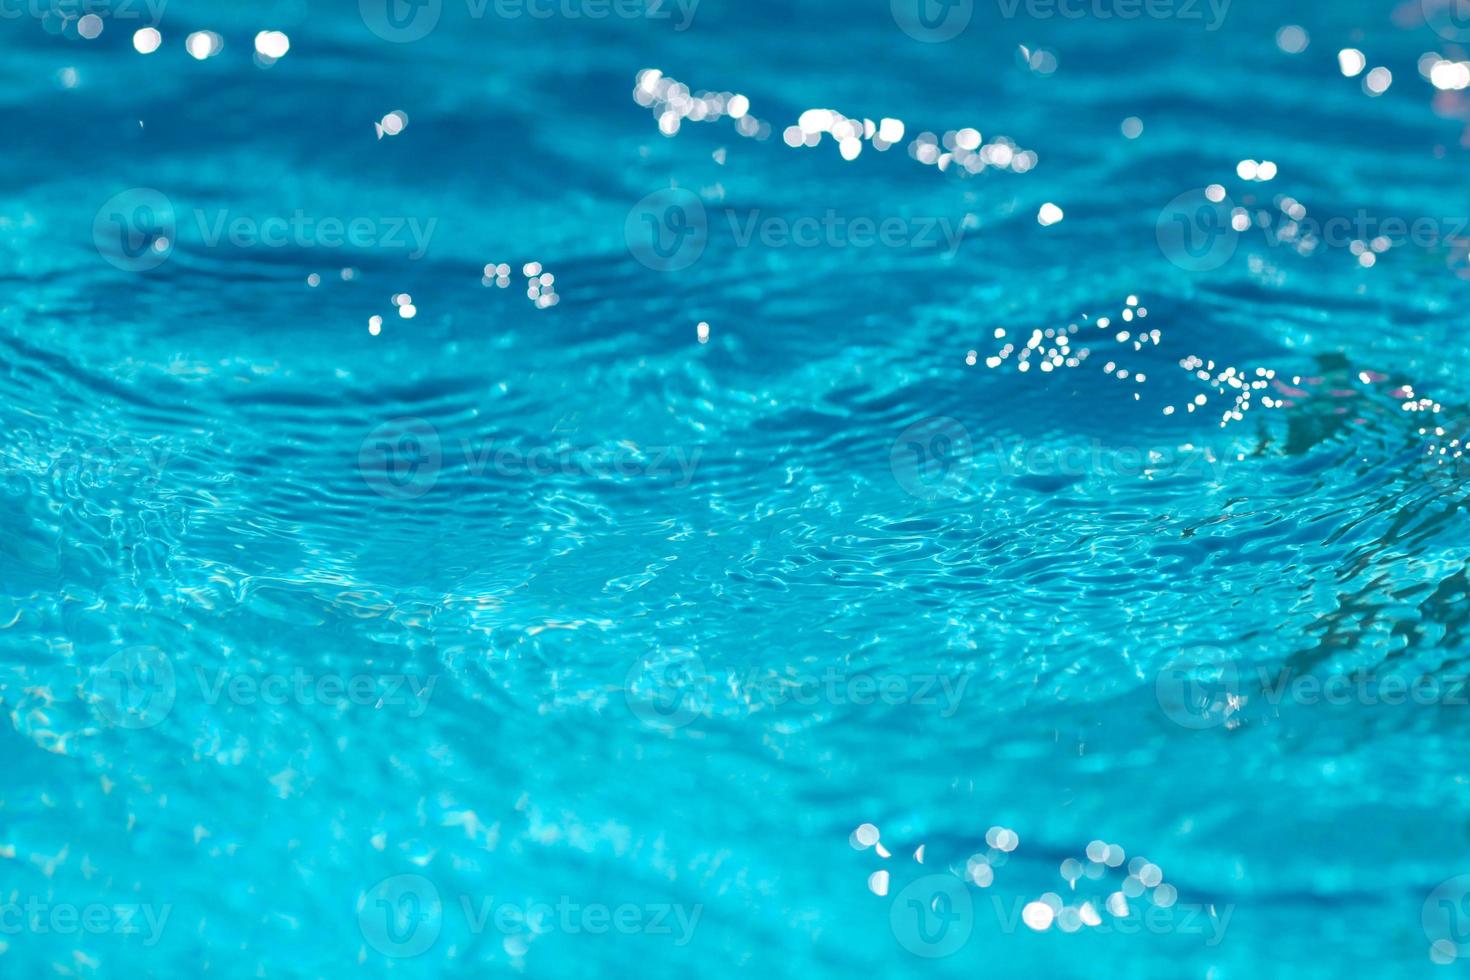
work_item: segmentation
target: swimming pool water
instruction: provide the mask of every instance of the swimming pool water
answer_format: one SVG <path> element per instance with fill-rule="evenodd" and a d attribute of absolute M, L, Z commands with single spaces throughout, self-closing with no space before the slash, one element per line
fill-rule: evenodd
<path fill-rule="evenodd" d="M 1470 951 L 1467 732 L 1466 428 L 1467 52 L 1451 4 L 1076 3 L 758 2 L 94 3 L 30 0 L 0 10 L 6 162 L 0 173 L 0 710 L 0 975 L 13 976 L 855 975 L 1407 976 L 1449 971 Z"/>

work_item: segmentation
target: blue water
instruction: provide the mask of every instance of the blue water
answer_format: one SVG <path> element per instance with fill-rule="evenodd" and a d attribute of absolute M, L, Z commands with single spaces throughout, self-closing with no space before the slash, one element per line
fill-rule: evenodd
<path fill-rule="evenodd" d="M 1184 4 L 1168 17 L 1131 17 L 1123 0 L 1054 8 L 981 1 L 916 14 L 903 0 L 666 3 L 648 16 L 589 18 L 587 0 L 523 9 L 453 0 L 395 12 L 365 3 L 168 1 L 150 54 L 143 2 L 53 9 L 40 0 L 0 10 L 5 167 L 0 172 L 0 976 L 17 977 L 452 975 L 1243 977 L 1443 974 L 1470 952 L 1467 477 L 1457 453 L 1467 414 L 1468 129 L 1454 11 L 1436 4 Z"/>

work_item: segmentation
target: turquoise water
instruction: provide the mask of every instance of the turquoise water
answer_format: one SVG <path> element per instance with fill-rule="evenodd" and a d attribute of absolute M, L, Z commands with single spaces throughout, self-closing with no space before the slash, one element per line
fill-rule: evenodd
<path fill-rule="evenodd" d="M 0 710 L 0 973 L 6 976 L 687 975 L 1406 976 L 1452 971 L 1470 948 L 1467 740 L 1466 412 L 1467 56 L 1451 5 L 1153 4 L 955 3 L 538 4 L 95 3 L 24 2 L 0 10 L 7 164 L 0 180 Z"/>

